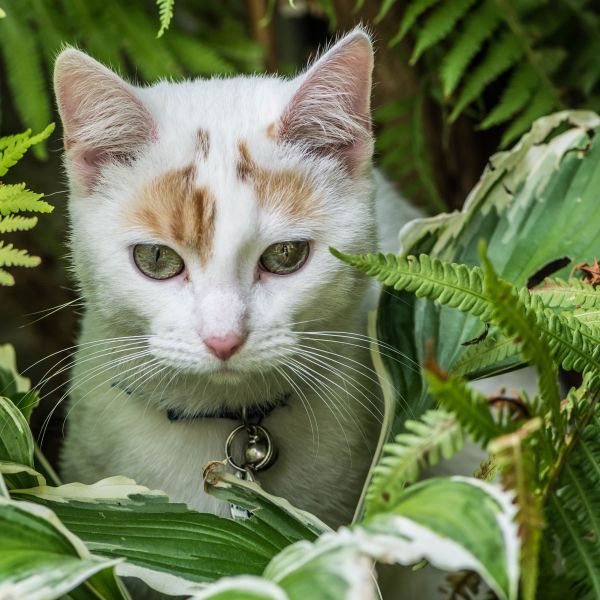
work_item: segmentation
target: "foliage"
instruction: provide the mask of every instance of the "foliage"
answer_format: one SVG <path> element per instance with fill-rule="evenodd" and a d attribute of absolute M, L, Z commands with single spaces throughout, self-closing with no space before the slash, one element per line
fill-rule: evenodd
<path fill-rule="evenodd" d="M 16 184 L 6 184 L 0 181 L 0 234 L 7 234 L 17 231 L 31 230 L 37 223 L 37 217 L 21 214 L 26 212 L 48 213 L 52 211 L 53 207 L 42 199 L 43 194 L 37 194 L 27 189 L 24 183 Z M 18 162 L 29 148 L 42 142 L 49 137 L 55 126 L 51 124 L 38 134 L 32 136 L 30 129 L 23 133 L 10 136 L 0 137 L 0 177 L 4 177 L 10 168 Z M 36 266 L 41 262 L 39 258 L 28 254 L 26 250 L 15 249 L 12 244 L 0 239 L 0 285 L 14 285 L 14 278 L 4 267 L 31 267 Z"/>
<path fill-rule="evenodd" d="M 517 345 L 524 360 L 536 368 L 539 375 L 539 395 L 532 399 L 520 399 L 522 412 L 508 419 L 492 412 L 486 398 L 470 389 L 461 378 L 443 372 L 433 363 L 428 368 L 429 391 L 445 410 L 435 418 L 428 411 L 423 423 L 455 419 L 470 436 L 490 451 L 506 487 L 514 493 L 521 540 L 522 593 L 526 600 L 536 598 L 539 553 L 554 551 L 557 536 L 561 543 L 561 558 L 567 566 L 572 588 L 584 597 L 597 597 L 600 572 L 600 543 L 598 513 L 600 498 L 597 485 L 598 453 L 587 445 L 600 434 L 600 424 L 596 399 L 600 384 L 600 363 L 597 359 L 600 343 L 600 332 L 583 324 L 566 312 L 545 306 L 540 297 L 499 277 L 488 258 L 483 243 L 481 253 L 484 269 L 449 263 L 423 255 L 419 257 L 348 256 L 334 251 L 338 257 L 400 290 L 407 289 L 423 297 L 468 313 L 497 327 Z M 409 478 L 395 480 L 378 476 L 373 478 L 369 497 L 375 506 L 398 493 L 399 485 L 416 478 L 413 467 Z M 557 376 L 558 365 L 581 372 L 584 376 L 583 386 L 572 391 L 564 405 L 559 395 Z M 406 460 L 405 447 L 390 449 L 377 473 L 401 470 Z M 421 440 L 410 440 L 417 454 L 410 459 L 410 465 L 423 464 L 432 430 L 423 426 Z M 553 535 L 545 536 L 542 549 L 542 527 L 546 520 Z M 600 294 L 590 285 L 585 294 Z M 550 565 L 545 567 L 551 571 L 543 575 L 558 575 Z M 581 290 L 581 283 L 573 285 L 575 291 Z"/>
<path fill-rule="evenodd" d="M 256 484 L 243 481 L 212 467 L 206 471 L 205 487 L 218 498 L 245 508 L 251 516 L 241 521 L 196 512 L 181 504 L 172 503 L 162 492 L 150 490 L 124 477 L 112 477 L 93 484 L 47 485 L 44 476 L 35 469 L 33 440 L 24 416 L 9 398 L 0 398 L 0 426 L 3 432 L 0 457 L 0 557 L 0 591 L 23 597 L 57 598 L 67 593 L 74 597 L 129 598 L 118 576 L 135 576 L 162 593 L 200 598 L 305 598 L 308 590 L 317 598 L 356 597 L 375 586 L 372 574 L 374 561 L 410 565 L 425 559 L 438 568 L 452 570 L 465 567 L 477 572 L 501 599 L 516 599 L 518 543 L 511 497 L 496 486 L 468 478 L 431 479 L 395 493 L 393 501 L 351 526 L 333 532 L 314 516 L 294 508 L 288 501 L 268 495 Z M 12 386 L 25 385 L 14 369 L 12 352 L 5 352 L 2 372 Z M 460 515 L 472 505 L 479 506 L 476 530 Z M 423 433 L 415 423 L 415 433 Z"/>
<path fill-rule="evenodd" d="M 158 0 L 160 27 L 157 40 L 156 22 L 151 4 L 145 0 L 136 0 L 125 4 L 117 0 L 21 0 L 4 7 L 8 17 L 0 21 L 0 52 L 4 60 L 4 72 L 14 105 L 24 125 L 40 131 L 51 119 L 51 79 L 54 60 L 59 50 L 67 43 L 87 51 L 98 60 L 123 73 L 127 72 L 127 65 L 135 63 L 138 76 L 150 84 L 161 78 L 180 78 L 184 76 L 205 76 L 252 71 L 262 68 L 262 53 L 258 45 L 251 41 L 239 16 L 243 8 L 233 1 L 218 2 L 214 0 L 194 5 L 194 19 L 188 17 L 183 27 L 171 22 L 174 0 Z M 39 159 L 46 156 L 45 147 L 41 143 L 34 150 Z M 186 9 L 186 2 L 180 2 L 177 7 L 183 13 Z"/>

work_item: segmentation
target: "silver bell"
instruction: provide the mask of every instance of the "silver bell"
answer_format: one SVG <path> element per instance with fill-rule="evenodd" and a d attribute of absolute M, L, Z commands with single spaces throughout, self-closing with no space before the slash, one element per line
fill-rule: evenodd
<path fill-rule="evenodd" d="M 275 455 L 274 446 L 270 437 L 266 429 L 258 425 L 250 425 L 248 428 L 248 439 L 245 450 L 245 455 L 246 465 L 257 471 L 266 469 L 274 463 Z"/>

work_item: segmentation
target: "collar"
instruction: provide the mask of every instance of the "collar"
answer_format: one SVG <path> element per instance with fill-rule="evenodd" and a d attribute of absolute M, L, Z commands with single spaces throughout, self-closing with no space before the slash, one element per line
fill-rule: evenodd
<path fill-rule="evenodd" d="M 169 421 L 173 422 L 180 421 L 188 422 L 200 419 L 206 419 L 210 418 L 234 420 L 239 422 L 243 421 L 242 409 L 235 409 L 225 408 L 214 410 L 205 410 L 190 414 L 183 408 L 171 408 L 166 410 L 166 415 Z M 265 404 L 248 406 L 246 415 L 247 421 L 257 424 L 275 409 L 288 404 L 292 396 L 292 392 L 286 392 L 274 398 L 269 402 Z M 118 388 L 129 396 L 133 395 L 133 390 L 122 384 L 118 379 L 110 383 L 112 388 Z"/>
<path fill-rule="evenodd" d="M 188 422 L 200 419 L 228 419 L 243 422 L 242 409 L 234 409 L 224 408 L 216 410 L 207 410 L 189 414 L 184 409 L 176 408 L 171 408 L 166 410 L 166 415 L 169 421 L 173 422 L 180 421 Z M 257 424 L 277 408 L 288 404 L 292 396 L 292 392 L 287 392 L 275 398 L 267 404 L 255 405 L 251 405 L 247 407 L 247 421 Z"/>

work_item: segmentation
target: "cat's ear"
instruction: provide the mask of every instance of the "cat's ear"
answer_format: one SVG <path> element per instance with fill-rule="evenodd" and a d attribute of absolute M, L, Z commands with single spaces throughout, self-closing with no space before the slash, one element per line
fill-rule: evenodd
<path fill-rule="evenodd" d="M 153 138 L 154 128 L 151 116 L 140 100 L 135 95 L 131 86 L 114 73 L 84 53 L 71 48 L 63 51 L 56 60 L 54 79 L 58 107 L 63 124 L 65 150 L 74 175 L 85 188 L 92 188 L 103 164 L 108 161 L 128 161 L 141 146 Z"/>
<path fill-rule="evenodd" d="M 373 143 L 371 129 L 370 102 L 373 62 L 373 50 L 370 38 L 364 31 L 357 29 L 343 38 L 328 51 L 302 75 L 298 79 L 299 87 L 281 117 L 278 133 L 282 141 L 301 144 L 311 152 L 322 155 L 336 156 L 354 173 L 371 160 Z"/>

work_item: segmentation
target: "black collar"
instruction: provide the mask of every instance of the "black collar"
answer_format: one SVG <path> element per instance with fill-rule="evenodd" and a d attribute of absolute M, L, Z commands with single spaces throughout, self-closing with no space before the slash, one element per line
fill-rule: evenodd
<path fill-rule="evenodd" d="M 191 421 L 211 418 L 235 420 L 241 422 L 242 420 L 242 410 L 225 408 L 213 410 L 200 411 L 192 414 L 186 413 L 185 409 L 171 408 L 166 411 L 166 415 L 169 421 L 173 422 L 180 421 Z M 268 404 L 256 405 L 251 405 L 247 407 L 247 420 L 252 423 L 258 423 L 272 412 L 276 408 L 287 405 L 291 399 L 292 393 L 287 392 L 275 398 Z"/>

